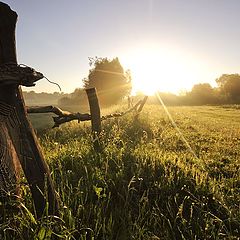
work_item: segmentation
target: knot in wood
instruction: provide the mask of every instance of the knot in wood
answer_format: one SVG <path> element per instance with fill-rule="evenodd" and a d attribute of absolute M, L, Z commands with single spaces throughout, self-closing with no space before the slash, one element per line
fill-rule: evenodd
<path fill-rule="evenodd" d="M 8 63 L 4 64 L 0 64 L 0 86 L 3 85 L 22 85 L 27 87 L 34 86 L 35 86 L 35 82 L 43 78 L 44 77 L 42 73 L 38 72 L 34 69 L 25 65 L 23 66 L 13 63 Z"/>

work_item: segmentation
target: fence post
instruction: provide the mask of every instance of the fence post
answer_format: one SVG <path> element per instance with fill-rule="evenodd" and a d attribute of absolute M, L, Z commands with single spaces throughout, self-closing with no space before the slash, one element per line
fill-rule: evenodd
<path fill-rule="evenodd" d="M 137 111 L 138 113 L 139 114 L 142 110 L 148 98 L 148 96 L 145 96 L 141 102 L 141 103 Z"/>
<path fill-rule="evenodd" d="M 96 90 L 95 88 L 89 88 L 87 89 L 86 90 L 87 94 L 90 108 L 91 119 L 92 129 L 93 132 L 99 134 L 101 131 L 101 115 L 100 110 L 99 103 L 97 95 Z"/>
<path fill-rule="evenodd" d="M 47 200 L 49 204 L 48 211 L 49 214 L 58 214 L 58 203 L 49 170 L 42 153 L 41 149 L 34 131 L 27 117 L 25 106 L 20 85 L 23 79 L 19 79 L 19 83 L 14 83 L 11 81 L 11 68 L 9 68 L 9 73 L 6 77 L 2 77 L 0 84 L 0 126 L 5 129 L 6 134 L 1 133 L 2 139 L 9 139 L 12 144 L 5 146 L 0 145 L 1 150 L 7 147 L 7 151 L 12 153 L 8 159 L 5 159 L 0 156 L 0 161 L 6 161 L 11 160 L 10 158 L 16 155 L 15 159 L 19 159 L 23 170 L 30 187 L 34 202 L 36 211 L 38 217 L 41 217 L 44 212 Z M 12 64 L 17 69 L 17 62 L 15 42 L 15 30 L 17 19 L 17 14 L 6 4 L 0 2 L 0 69 L 7 64 Z M 42 195 L 47 192 L 46 196 Z"/>

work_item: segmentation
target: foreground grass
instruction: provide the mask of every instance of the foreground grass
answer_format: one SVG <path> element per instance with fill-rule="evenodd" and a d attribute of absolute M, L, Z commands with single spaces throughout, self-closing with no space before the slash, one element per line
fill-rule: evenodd
<path fill-rule="evenodd" d="M 44 153 L 51 170 L 57 191 L 61 200 L 61 209 L 59 217 L 45 215 L 41 220 L 36 220 L 28 187 L 24 183 L 21 185 L 22 193 L 21 207 L 19 212 L 14 214 L 6 210 L 3 216 L 2 232 L 1 239 L 151 239 L 238 239 L 240 235 L 240 132 L 240 111 L 236 108 L 204 107 L 170 107 L 169 111 L 181 133 L 171 123 L 162 108 L 158 106 L 146 106 L 143 113 L 137 118 L 131 115 L 116 119 L 106 120 L 103 124 L 103 131 L 99 139 L 92 139 L 90 126 L 86 124 L 79 125 L 72 123 L 44 134 L 40 138 Z M 93 145 L 98 146 L 99 152 L 94 151 Z M 187 147 L 183 136 L 189 144 Z"/>

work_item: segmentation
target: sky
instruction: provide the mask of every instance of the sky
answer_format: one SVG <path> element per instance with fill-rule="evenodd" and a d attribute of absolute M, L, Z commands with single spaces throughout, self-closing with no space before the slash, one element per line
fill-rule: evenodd
<path fill-rule="evenodd" d="M 164 91 L 175 92 L 190 90 L 193 84 L 207 82 L 215 87 L 215 79 L 226 73 L 238 73 L 240 60 L 240 29 L 237 25 L 240 21 L 240 0 L 234 0 L 103 0 L 40 0 L 4 0 L 18 15 L 16 35 L 18 62 L 28 65 L 41 72 L 52 81 L 57 82 L 62 88 L 63 92 L 71 92 L 82 86 L 82 79 L 86 78 L 90 69 L 88 57 L 106 57 L 110 59 L 118 57 L 125 70 L 130 69 L 132 73 L 132 80 L 136 90 L 157 88 Z M 59 91 L 57 87 L 43 79 L 39 81 L 35 87 L 26 90 L 40 92 L 54 92 Z"/>

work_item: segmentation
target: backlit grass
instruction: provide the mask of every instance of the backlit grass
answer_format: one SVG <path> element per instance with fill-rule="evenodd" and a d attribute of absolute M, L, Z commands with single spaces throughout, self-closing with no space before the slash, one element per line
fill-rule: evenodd
<path fill-rule="evenodd" d="M 44 154 L 50 168 L 61 203 L 60 217 L 56 217 L 47 215 L 38 221 L 35 217 L 29 190 L 24 181 L 21 186 L 22 192 L 21 206 L 20 211 L 16 213 L 6 210 L 3 216 L 1 227 L 2 232 L 1 239 L 118 239 L 123 240 L 134 239 L 238 239 L 240 235 L 240 125 L 240 113 L 238 108 L 204 107 L 172 107 L 168 108 L 182 135 L 177 132 L 160 106 L 147 105 L 139 117 L 135 118 L 132 114 L 119 118 L 103 121 L 103 130 L 98 140 L 101 146 L 101 152 L 94 151 L 90 123 L 70 123 L 41 135 L 40 139 Z M 183 135 L 187 141 L 189 146 L 184 143 Z"/>

